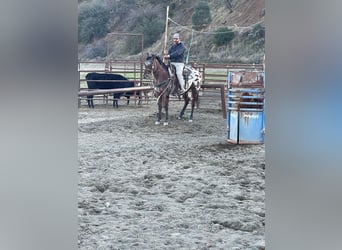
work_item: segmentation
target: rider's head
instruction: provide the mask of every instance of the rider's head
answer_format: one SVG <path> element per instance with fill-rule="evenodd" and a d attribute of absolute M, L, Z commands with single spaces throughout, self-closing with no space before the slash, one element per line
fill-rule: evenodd
<path fill-rule="evenodd" d="M 173 42 L 177 44 L 180 42 L 180 38 L 179 33 L 175 33 L 173 36 Z"/>

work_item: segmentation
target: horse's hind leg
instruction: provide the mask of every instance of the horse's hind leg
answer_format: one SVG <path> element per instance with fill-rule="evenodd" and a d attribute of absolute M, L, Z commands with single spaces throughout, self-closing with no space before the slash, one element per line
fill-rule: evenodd
<path fill-rule="evenodd" d="M 198 98 L 199 100 L 198 96 L 199 98 L 198 92 L 197 90 L 193 90 L 192 93 L 191 111 L 189 119 L 189 122 L 192 122 L 193 120 L 193 114 L 196 103 L 198 106 Z"/>
<path fill-rule="evenodd" d="M 87 96 L 87 101 L 89 109 L 90 108 L 94 108 L 93 97 L 94 96 Z"/>
<path fill-rule="evenodd" d="M 148 94 L 149 95 L 148 91 L 144 91 L 143 94 L 144 92 L 145 101 L 148 105 L 149 98 Z M 141 97 L 142 99 L 142 96 Z"/>
<path fill-rule="evenodd" d="M 184 98 L 184 105 L 178 117 L 178 119 L 182 119 L 182 118 L 189 103 L 190 99 L 187 93 L 186 95 L 185 93 Z"/>
<path fill-rule="evenodd" d="M 140 105 L 142 104 L 142 91 L 138 91 L 137 93 L 136 91 L 136 95 L 138 95 L 138 100 L 139 98 L 138 105 Z"/>
<path fill-rule="evenodd" d="M 118 100 L 114 99 L 113 102 L 113 108 L 118 108 Z"/>
<path fill-rule="evenodd" d="M 118 101 L 120 97 L 120 94 L 119 96 L 116 94 L 114 94 L 113 97 L 113 108 L 118 108 Z"/>
<path fill-rule="evenodd" d="M 196 95 L 195 102 L 195 106 L 198 110 L 200 104 L 199 97 L 199 91 L 200 90 L 196 89 Z"/>

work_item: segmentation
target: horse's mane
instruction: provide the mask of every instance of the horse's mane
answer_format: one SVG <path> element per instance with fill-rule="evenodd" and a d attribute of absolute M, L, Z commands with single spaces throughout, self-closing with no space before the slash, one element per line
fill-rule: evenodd
<path fill-rule="evenodd" d="M 168 71 L 168 67 L 162 60 L 158 55 L 154 55 L 155 57 L 158 61 L 160 65 L 162 65 L 165 70 Z"/>

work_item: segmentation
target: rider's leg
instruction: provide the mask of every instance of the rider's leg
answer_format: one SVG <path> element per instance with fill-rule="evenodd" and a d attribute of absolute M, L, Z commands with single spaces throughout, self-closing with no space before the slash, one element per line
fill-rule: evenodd
<path fill-rule="evenodd" d="M 176 70 L 177 77 L 181 88 L 181 92 L 184 92 L 185 90 L 185 83 L 184 79 L 183 74 L 184 63 L 179 63 L 173 62 L 172 64 L 175 66 Z"/>

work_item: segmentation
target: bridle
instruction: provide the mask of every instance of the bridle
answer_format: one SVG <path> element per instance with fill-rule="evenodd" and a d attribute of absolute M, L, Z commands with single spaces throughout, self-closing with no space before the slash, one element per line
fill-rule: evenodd
<path fill-rule="evenodd" d="M 150 59 L 145 61 L 144 66 L 145 64 L 145 70 L 144 74 L 148 74 L 153 76 L 151 77 L 153 77 L 158 74 L 156 64 L 155 60 L 158 60 L 153 56 L 152 55 Z M 168 85 L 171 83 L 171 79 L 169 78 L 165 79 L 167 80 L 157 83 L 154 84 L 155 89 L 163 87 L 166 85 Z M 167 91 L 168 87 L 167 87 L 163 89 L 161 93 L 158 94 L 158 96 L 157 100 L 162 96 L 165 91 Z"/>
<path fill-rule="evenodd" d="M 150 75 L 152 75 L 153 72 L 155 67 L 154 66 L 153 59 L 151 56 L 151 59 L 147 61 L 146 60 L 144 64 L 145 66 L 145 70 L 144 74 L 147 73 Z"/>

